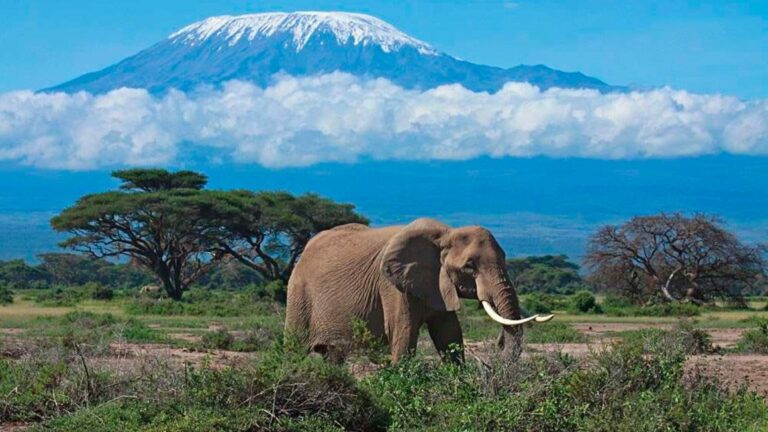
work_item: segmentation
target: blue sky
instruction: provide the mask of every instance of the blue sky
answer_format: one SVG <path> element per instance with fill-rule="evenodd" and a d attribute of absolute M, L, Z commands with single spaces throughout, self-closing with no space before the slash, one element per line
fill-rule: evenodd
<path fill-rule="evenodd" d="M 294 10 L 343 10 L 373 14 L 451 54 L 470 61 L 501 66 L 542 63 L 562 70 L 578 70 L 614 84 L 633 84 L 643 86 L 669 85 L 700 93 L 723 93 L 750 99 L 768 97 L 768 2 L 680 1 L 607 2 L 603 1 L 493 1 L 471 2 L 427 1 L 323 1 L 165 0 L 102 1 L 78 0 L 0 0 L 0 91 L 43 88 L 111 64 L 154 43 L 184 25 L 211 15 Z"/>

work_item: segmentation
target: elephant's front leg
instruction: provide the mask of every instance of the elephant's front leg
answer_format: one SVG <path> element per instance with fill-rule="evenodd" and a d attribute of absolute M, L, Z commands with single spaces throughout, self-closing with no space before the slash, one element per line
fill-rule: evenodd
<path fill-rule="evenodd" d="M 421 323 L 405 317 L 401 318 L 400 322 L 396 322 L 391 325 L 388 336 L 392 361 L 396 362 L 406 356 L 412 355 L 416 351 L 420 327 Z"/>
<path fill-rule="evenodd" d="M 464 350 L 462 333 L 459 321 L 455 312 L 443 312 L 429 319 L 427 323 L 430 336 L 437 350 L 440 354 L 442 358 L 447 359 L 455 363 L 462 363 L 464 360 Z"/>

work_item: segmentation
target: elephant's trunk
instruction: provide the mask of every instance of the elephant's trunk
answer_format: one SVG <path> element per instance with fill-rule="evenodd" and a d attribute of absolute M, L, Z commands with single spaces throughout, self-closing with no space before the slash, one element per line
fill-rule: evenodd
<path fill-rule="evenodd" d="M 503 268 L 499 268 L 489 272 L 481 272 L 476 279 L 478 291 L 478 296 L 486 312 L 493 320 L 502 324 L 503 330 L 498 340 L 498 344 L 505 354 L 511 357 L 518 357 L 522 346 L 523 324 L 530 321 L 537 322 L 548 321 L 553 316 L 541 317 L 537 315 L 522 319 L 518 299 L 514 288 Z"/>

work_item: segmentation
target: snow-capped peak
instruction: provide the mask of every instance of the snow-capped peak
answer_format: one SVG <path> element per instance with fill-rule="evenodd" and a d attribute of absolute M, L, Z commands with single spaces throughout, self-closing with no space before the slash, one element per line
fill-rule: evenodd
<path fill-rule="evenodd" d="M 221 16 L 211 17 L 183 28 L 169 36 L 172 41 L 192 45 L 196 45 L 213 37 L 224 39 L 231 47 L 244 38 L 251 40 L 269 37 L 279 33 L 290 33 L 297 52 L 304 48 L 314 34 L 321 32 L 328 32 L 334 35 L 339 44 L 367 45 L 372 44 L 378 45 L 384 52 L 396 51 L 405 46 L 416 48 L 422 54 L 434 55 L 439 53 L 427 44 L 400 31 L 393 26 L 375 17 L 363 14 L 339 12 L 295 12 L 291 13 L 266 13 L 235 16 Z"/>

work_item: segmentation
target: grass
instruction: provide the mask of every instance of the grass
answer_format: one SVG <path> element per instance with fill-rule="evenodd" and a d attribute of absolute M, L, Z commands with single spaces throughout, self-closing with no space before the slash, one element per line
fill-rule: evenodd
<path fill-rule="evenodd" d="M 0 309 L 0 327 L 20 329 L 28 350 L 21 361 L 0 358 L 0 418 L 37 423 L 33 430 L 131 431 L 238 430 L 412 430 L 419 431 L 462 430 L 514 431 L 607 430 L 768 430 L 768 407 L 765 400 L 745 389 L 730 393 L 709 377 L 681 375 L 686 355 L 706 351 L 707 341 L 700 328 L 734 327 L 751 328 L 757 333 L 760 318 L 768 318 L 768 311 L 706 311 L 679 327 L 675 317 L 613 317 L 602 314 L 571 314 L 556 310 L 553 322 L 525 327 L 527 343 L 583 343 L 589 340 L 572 326 L 578 323 L 664 324 L 670 330 L 652 329 L 617 333 L 621 340 L 612 350 L 596 350 L 583 359 L 560 353 L 532 353 L 516 363 L 502 363 L 495 358 L 487 364 L 470 363 L 459 368 L 439 363 L 425 330 L 418 357 L 399 364 L 386 366 L 362 379 L 355 379 L 344 369 L 307 357 L 290 343 L 281 345 L 283 307 L 241 308 L 238 315 L 215 316 L 201 315 L 126 314 L 125 306 L 133 300 L 120 297 L 111 301 L 86 300 L 69 307 L 44 307 L 23 299 Z M 137 357 L 112 365 L 108 344 L 117 340 L 138 343 L 160 343 L 197 349 L 221 349 L 255 352 L 234 364 L 184 363 L 161 358 Z M 459 313 L 466 342 L 495 340 L 500 329 L 475 302 L 467 301 Z M 747 336 L 738 349 L 747 352 L 760 352 L 764 338 Z M 172 340 L 174 332 L 200 336 L 201 342 Z"/>
<path fill-rule="evenodd" d="M 303 354 L 293 341 L 270 345 L 256 361 L 244 361 L 235 367 L 189 366 L 162 360 L 118 368 L 98 360 L 96 352 L 79 353 L 66 344 L 39 346 L 21 362 L 0 359 L 0 413 L 7 421 L 31 421 L 37 423 L 33 430 L 130 431 L 252 430 L 299 431 L 402 431 L 642 431 L 670 430 L 728 431 L 760 431 L 768 425 L 768 406 L 765 399 L 744 389 L 728 393 L 717 380 L 699 375 L 684 375 L 683 363 L 688 355 L 698 352 L 689 326 L 626 340 L 610 350 L 593 353 L 581 360 L 562 354 L 535 354 L 514 362 L 494 359 L 484 364 L 472 362 L 460 367 L 420 356 L 387 366 L 361 380 L 353 378 L 346 369 Z M 88 320 L 91 327 L 112 326 L 119 318 L 75 313 L 66 322 Z"/>

